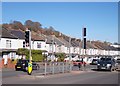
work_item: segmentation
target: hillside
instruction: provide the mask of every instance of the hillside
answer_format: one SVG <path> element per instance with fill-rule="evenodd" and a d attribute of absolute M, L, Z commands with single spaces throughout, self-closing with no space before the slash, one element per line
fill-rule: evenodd
<path fill-rule="evenodd" d="M 54 36 L 63 38 L 67 41 L 69 41 L 69 36 L 66 35 L 60 32 L 55 30 L 55 28 L 51 27 L 53 26 L 43 28 L 42 24 L 39 22 L 34 22 L 31 20 L 26 20 L 23 25 L 20 21 L 13 21 L 8 24 L 9 23 L 5 23 L 2 25 L 2 29 L 3 28 L 10 30 L 10 29 L 19 30 L 25 31 L 26 29 L 27 28 L 33 32 L 31 33 L 42 35 L 40 34 L 47 35 L 56 35 Z M 80 39 L 72 38 L 71 41 L 72 43 L 76 43 L 76 44 L 82 40 Z M 106 44 L 107 43 L 108 44 L 112 44 L 108 42 L 102 42 Z"/>

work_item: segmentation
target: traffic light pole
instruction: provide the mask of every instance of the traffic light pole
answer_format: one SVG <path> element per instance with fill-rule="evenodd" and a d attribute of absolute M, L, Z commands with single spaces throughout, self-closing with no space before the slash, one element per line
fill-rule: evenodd
<path fill-rule="evenodd" d="M 29 50 L 30 48 L 29 53 L 29 62 L 32 62 L 31 51 L 31 31 L 29 31 Z"/>
<path fill-rule="evenodd" d="M 83 58 L 84 60 L 86 56 L 86 28 L 81 29 L 83 30 L 82 33 L 83 31 L 82 35 L 83 43 L 83 55 L 82 59 L 83 61 L 83 65 L 82 65 L 84 70 L 85 66 Z"/>
<path fill-rule="evenodd" d="M 29 31 L 29 57 L 28 70 L 28 75 L 31 75 L 32 71 L 32 62 L 31 49 L 31 31 Z"/>
<path fill-rule="evenodd" d="M 72 69 L 71 66 L 72 66 L 71 63 L 71 54 L 70 50 L 71 42 L 71 37 L 69 37 L 69 59 L 70 71 L 70 73 Z"/>

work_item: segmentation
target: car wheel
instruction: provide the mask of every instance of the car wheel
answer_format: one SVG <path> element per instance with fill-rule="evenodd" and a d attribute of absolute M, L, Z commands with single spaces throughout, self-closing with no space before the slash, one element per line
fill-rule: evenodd
<path fill-rule="evenodd" d="M 17 67 L 16 69 L 15 67 L 15 71 L 18 71 Z"/>
<path fill-rule="evenodd" d="M 116 70 L 112 67 L 113 68 L 110 68 L 111 73 L 112 72 Z"/>

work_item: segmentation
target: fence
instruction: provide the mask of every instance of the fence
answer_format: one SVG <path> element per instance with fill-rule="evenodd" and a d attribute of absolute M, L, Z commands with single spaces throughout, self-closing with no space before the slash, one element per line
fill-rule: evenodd
<path fill-rule="evenodd" d="M 70 63 L 66 62 L 40 62 L 42 63 L 38 63 L 39 67 L 39 68 L 36 72 L 40 74 L 45 74 L 43 75 L 52 74 L 61 73 L 70 72 L 71 70 L 72 65 Z"/>

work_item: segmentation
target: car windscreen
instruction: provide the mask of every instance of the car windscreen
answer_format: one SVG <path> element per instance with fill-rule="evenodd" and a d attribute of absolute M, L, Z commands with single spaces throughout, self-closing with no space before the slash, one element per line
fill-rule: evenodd
<path fill-rule="evenodd" d="M 100 62 L 109 62 L 110 63 L 111 62 L 111 58 L 102 58 L 101 57 Z"/>
<path fill-rule="evenodd" d="M 22 63 L 22 60 L 21 59 L 16 62 L 18 63 Z"/>

